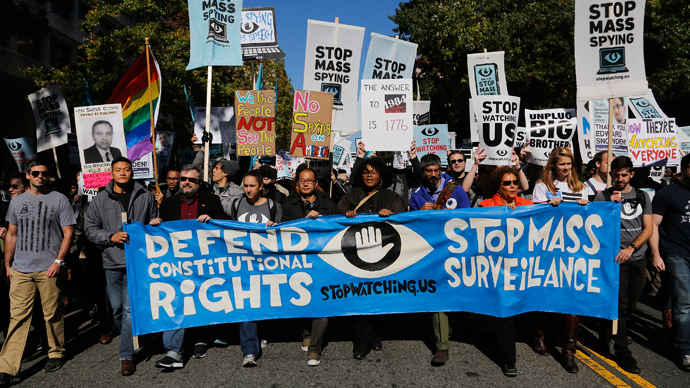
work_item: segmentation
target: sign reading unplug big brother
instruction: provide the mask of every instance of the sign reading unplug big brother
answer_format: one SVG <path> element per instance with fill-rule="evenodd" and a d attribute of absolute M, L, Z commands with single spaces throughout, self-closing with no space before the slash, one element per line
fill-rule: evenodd
<path fill-rule="evenodd" d="M 618 266 L 613 259 L 619 250 L 619 234 L 603 232 L 616 229 L 620 222 L 620 205 L 612 202 L 601 202 L 583 206 L 567 203 L 554 207 L 546 205 L 524 206 L 512 211 L 506 207 L 407 212 L 384 218 L 374 215 L 359 215 L 355 218 L 332 216 L 292 221 L 268 228 L 259 225 L 229 221 L 171 221 L 156 227 L 134 223 L 124 226 L 130 237 L 126 250 L 133 331 L 137 335 L 171 329 L 265 319 L 447 311 L 465 311 L 504 317 L 531 311 L 550 311 L 613 319 L 617 318 Z"/>

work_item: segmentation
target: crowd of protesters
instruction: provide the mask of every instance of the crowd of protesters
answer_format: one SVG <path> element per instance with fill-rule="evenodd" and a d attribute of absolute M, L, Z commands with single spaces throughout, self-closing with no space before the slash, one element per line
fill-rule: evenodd
<path fill-rule="evenodd" d="M 447 169 L 435 154 L 417 158 L 414 141 L 408 152 L 409 164 L 393 167 L 393 153 L 374 153 L 366 158 L 365 143 L 357 144 L 357 158 L 348 177 L 344 170 L 321 174 L 307 164 L 298 166 L 291 180 L 278 181 L 275 167 L 258 164 L 243 172 L 236 160 L 214 159 L 208 167 L 208 184 L 203 173 L 203 147 L 190 165 L 166 169 L 159 189 L 133 180 L 132 162 L 123 156 L 112 160 L 112 181 L 91 199 L 78 194 L 76 181 L 63 186 L 50 175 L 48 164 L 32 160 L 25 173 L 16 173 L 0 182 L 0 188 L 9 192 L 11 200 L 0 202 L 0 232 L 5 265 L 0 267 L 5 279 L 0 290 L 0 329 L 5 334 L 0 359 L 0 387 L 16 382 L 28 336 L 47 351 L 46 373 L 61 369 L 65 359 L 64 311 L 77 300 L 98 325 L 101 344 L 108 344 L 119 334 L 120 371 L 125 377 L 136 372 L 136 352 L 132 333 L 124 249 L 130 238 L 122 229 L 122 222 L 138 221 L 156 226 L 165 221 L 226 219 L 272 226 L 285 221 L 339 214 L 352 218 L 364 213 L 386 217 L 400 212 L 501 206 L 515 207 L 546 203 L 555 206 L 565 202 L 617 201 L 621 203 L 621 248 L 613 260 L 620 264 L 619 321 L 617 333 L 612 334 L 610 321 L 599 321 L 600 351 L 610 355 L 612 338 L 616 363 L 629 373 L 641 373 L 630 351 L 626 323 L 646 287 L 658 296 L 664 324 L 684 371 L 690 370 L 690 154 L 682 159 L 678 173 L 657 182 L 649 177 L 649 168 L 635 169 L 627 156 L 614 157 L 609 167 L 607 153 L 597 153 L 580 175 L 574 154 L 567 148 L 555 147 L 545 167 L 524 163 L 525 151 L 514 152 L 510 166 L 485 166 L 486 153 L 480 148 L 473 156 L 473 166 L 467 169 L 468 152 L 449 151 Z M 576 315 L 537 312 L 509 318 L 482 317 L 494 334 L 500 368 L 506 376 L 517 376 L 515 344 L 517 321 L 526 322 L 533 351 L 540 355 L 550 356 L 547 339 L 563 338 L 551 345 L 563 346 L 559 360 L 568 372 L 578 373 L 575 353 L 580 323 Z M 173 369 L 184 367 L 184 344 L 192 345 L 193 358 L 206 358 L 208 345 L 223 342 L 221 332 L 227 325 L 210 328 L 170 330 L 161 335 L 166 354 L 154 366 Z M 365 359 L 370 352 L 382 350 L 384 315 L 351 316 L 354 359 Z M 301 345 L 310 366 L 319 366 L 329 317 L 304 320 Z M 436 341 L 430 364 L 442 367 L 450 358 L 451 313 L 429 313 Z M 257 322 L 243 322 L 238 326 L 244 367 L 256 366 L 264 345 Z M 606 189 L 609 175 L 613 186 Z"/>

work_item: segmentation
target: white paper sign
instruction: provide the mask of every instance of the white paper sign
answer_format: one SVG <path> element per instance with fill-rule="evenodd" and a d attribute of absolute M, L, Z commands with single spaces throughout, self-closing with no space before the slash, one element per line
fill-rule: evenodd
<path fill-rule="evenodd" d="M 365 29 L 361 27 L 312 20 L 308 20 L 303 89 L 308 90 L 330 92 L 334 93 L 332 127 L 333 131 L 354 132 L 358 131 L 357 108 L 357 95 L 361 54 Z"/>
<path fill-rule="evenodd" d="M 473 54 L 467 54 L 467 61 L 470 91 L 472 98 L 484 95 L 508 95 L 507 84 L 505 76 L 504 57 L 504 51 Z"/>
<path fill-rule="evenodd" d="M 480 148 L 485 148 L 486 158 L 482 163 L 488 165 L 510 165 L 519 116 L 520 109 L 520 98 L 513 96 L 479 96 L 473 99 L 475 107 L 475 111 L 480 126 L 479 133 L 479 138 Z"/>
<path fill-rule="evenodd" d="M 408 151 L 413 138 L 412 85 L 411 79 L 400 79 L 382 80 L 368 79 L 361 81 L 362 121 L 362 135 L 367 151 Z"/>
<path fill-rule="evenodd" d="M 528 131 L 527 134 L 528 140 L 526 149 L 532 152 L 528 154 L 527 160 L 531 163 L 545 166 L 553 149 L 557 147 L 566 147 L 571 148 L 571 140 L 575 133 L 577 122 L 576 114 L 574 109 L 560 109 L 532 110 L 525 110 L 525 119 Z"/>
<path fill-rule="evenodd" d="M 578 97 L 583 100 L 593 100 L 618 96 L 644 95 L 648 88 L 644 64 L 643 33 L 645 0 L 610 1 L 592 0 L 575 0 L 575 57 Z"/>
<path fill-rule="evenodd" d="M 632 114 L 632 117 L 645 119 L 656 118 L 667 118 L 666 114 L 659 107 L 654 97 L 652 90 L 649 88 L 646 94 L 639 96 L 633 96 L 628 98 L 627 101 L 628 112 Z"/>
<path fill-rule="evenodd" d="M 36 148 L 38 152 L 57 147 L 68 142 L 67 134 L 71 132 L 70 120 L 67 105 L 59 85 L 54 85 L 40 90 L 28 96 L 30 102 L 33 110 L 36 125 L 37 141 Z"/>
<path fill-rule="evenodd" d="M 236 154 L 236 136 L 234 112 L 234 107 L 212 107 L 210 116 L 211 120 L 209 131 L 213 137 L 211 144 L 215 144 L 222 145 L 222 155 L 216 155 L 222 158 L 231 159 L 230 155 Z M 200 145 L 205 128 L 206 112 L 206 108 L 200 108 L 198 107 L 194 109 L 195 118 L 194 127 L 194 132 Z M 211 156 L 214 156 L 212 152 Z"/>
<path fill-rule="evenodd" d="M 430 101 L 414 101 L 413 106 L 413 125 L 427 125 L 431 123 L 430 118 Z"/>
<path fill-rule="evenodd" d="M 580 153 L 582 161 L 585 166 L 594 156 L 593 131 L 592 124 L 591 105 L 589 101 L 582 101 L 578 98 L 576 102 L 577 106 L 577 113 L 578 121 L 577 130 Z"/>
<path fill-rule="evenodd" d="M 655 165 L 678 165 L 680 161 L 680 156 L 678 150 L 675 122 L 675 118 L 660 118 L 658 119 L 629 119 L 627 123 L 628 127 L 629 151 L 629 155 L 635 167 L 641 167 Z"/>

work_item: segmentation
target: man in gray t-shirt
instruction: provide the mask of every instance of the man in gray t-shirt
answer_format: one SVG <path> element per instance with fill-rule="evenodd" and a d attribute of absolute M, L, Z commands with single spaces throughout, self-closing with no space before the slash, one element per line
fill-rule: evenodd
<path fill-rule="evenodd" d="M 63 195 L 56 192 L 50 192 L 48 187 L 49 173 L 46 165 L 37 161 L 32 161 L 28 166 L 29 191 L 14 198 L 9 205 L 7 220 L 9 224 L 6 241 L 5 265 L 10 286 L 9 294 L 12 318 L 0 356 L 0 385 L 8 385 L 18 373 L 21 365 L 21 359 L 31 321 L 36 290 L 40 296 L 46 326 L 49 349 L 49 360 L 45 368 L 45 372 L 52 372 L 62 368 L 64 357 L 64 323 L 63 316 L 64 304 L 62 303 L 66 271 L 64 267 L 64 260 L 69 249 L 76 220 L 68 199 Z"/>
<path fill-rule="evenodd" d="M 645 284 L 646 276 L 646 265 L 645 254 L 647 240 L 651 237 L 653 228 L 651 202 L 645 193 L 634 188 L 629 183 L 634 174 L 632 161 L 627 157 L 619 156 L 612 161 L 611 166 L 612 187 L 601 192 L 595 196 L 594 201 L 602 201 L 611 200 L 621 203 L 621 238 L 620 251 L 614 259 L 620 265 L 619 300 L 619 318 L 618 331 L 615 337 L 614 349 L 617 361 L 620 367 L 630 373 L 640 374 L 640 370 L 628 347 L 626 318 L 634 311 Z M 608 353 L 609 347 L 607 330 L 601 329 L 599 335 L 600 340 Z"/>

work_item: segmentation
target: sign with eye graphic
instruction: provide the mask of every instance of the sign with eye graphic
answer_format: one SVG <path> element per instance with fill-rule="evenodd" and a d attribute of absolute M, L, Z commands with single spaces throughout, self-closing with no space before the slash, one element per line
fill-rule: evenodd
<path fill-rule="evenodd" d="M 520 98 L 511 96 L 480 96 L 472 99 L 479 127 L 479 140 L 480 148 L 485 148 L 486 158 L 482 163 L 485 165 L 510 165 L 516 135 L 520 109 Z"/>
<path fill-rule="evenodd" d="M 447 124 L 429 124 L 431 125 L 419 126 L 414 126 L 414 137 L 418 159 L 429 153 L 437 155 L 441 160 L 441 164 L 447 164 L 448 138 L 448 128 Z"/>
<path fill-rule="evenodd" d="M 644 62 L 643 35 L 645 0 L 632 0 L 605 2 L 598 0 L 575 0 L 575 59 L 578 97 L 582 102 L 619 96 L 623 97 L 644 94 L 648 88 Z"/>
<path fill-rule="evenodd" d="M 504 63 L 504 51 L 498 52 L 467 54 L 467 60 L 470 90 L 472 98 L 479 96 L 490 95 L 508 95 Z"/>
<path fill-rule="evenodd" d="M 534 311 L 549 311 L 616 319 L 619 267 L 612 258 L 619 250 L 620 234 L 607 234 L 602 230 L 620 225 L 621 205 L 613 202 L 596 202 L 585 207 L 574 204 L 525 206 L 512 210 L 502 207 L 399 213 L 383 219 L 375 214 L 361 214 L 354 218 L 327 216 L 316 220 L 300 219 L 267 229 L 263 225 L 214 220 L 206 224 L 192 220 L 166 222 L 156 227 L 134 223 L 124 225 L 131 242 L 125 246 L 130 287 L 133 334 L 138 335 L 180 328 L 266 319 L 448 311 L 464 311 L 503 317 Z"/>

